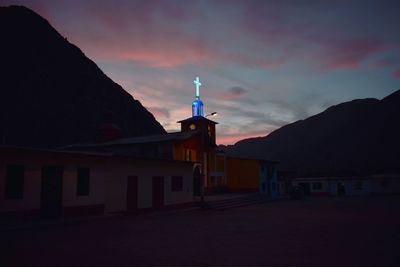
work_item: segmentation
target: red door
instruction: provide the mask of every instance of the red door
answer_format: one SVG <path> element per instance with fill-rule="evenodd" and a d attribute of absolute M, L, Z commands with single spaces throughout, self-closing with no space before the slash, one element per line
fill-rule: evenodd
<path fill-rule="evenodd" d="M 164 205 L 164 177 L 160 176 L 156 176 L 152 178 L 152 198 L 153 208 L 158 209 L 163 207 Z"/>
<path fill-rule="evenodd" d="M 56 217 L 61 215 L 62 211 L 62 180 L 64 168 L 61 166 L 43 166 L 42 169 L 41 194 L 40 210 L 43 217 Z"/>
<path fill-rule="evenodd" d="M 136 176 L 128 176 L 127 181 L 127 211 L 136 211 L 138 208 L 138 177 Z"/>

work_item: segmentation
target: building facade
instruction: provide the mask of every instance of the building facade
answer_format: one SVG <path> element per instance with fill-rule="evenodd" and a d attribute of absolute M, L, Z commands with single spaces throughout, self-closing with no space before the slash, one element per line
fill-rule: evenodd
<path fill-rule="evenodd" d="M 138 212 L 169 207 L 177 207 L 191 205 L 193 201 L 193 185 L 192 164 L 187 162 L 136 158 L 100 153 L 68 152 L 4 147 L 0 147 L 0 217 L 6 218 L 74 216 L 78 215 L 101 214 L 105 212 Z"/>
<path fill-rule="evenodd" d="M 305 178 L 296 178 L 291 181 L 294 186 L 300 186 L 306 195 L 313 196 L 346 196 L 371 195 L 400 194 L 400 175 L 371 175 L 369 176 L 339 177 L 327 177 Z"/>

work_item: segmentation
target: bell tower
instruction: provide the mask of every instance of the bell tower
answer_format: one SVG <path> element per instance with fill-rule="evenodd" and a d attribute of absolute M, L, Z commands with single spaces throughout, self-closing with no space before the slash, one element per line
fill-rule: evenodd
<path fill-rule="evenodd" d="M 204 116 L 203 103 L 200 98 L 200 87 L 202 84 L 198 75 L 193 82 L 196 88 L 196 92 L 195 99 L 192 103 L 192 117 L 178 122 L 181 124 L 181 132 L 198 131 L 202 132 L 207 140 L 210 140 L 214 145 L 216 142 L 216 127 L 214 126 L 218 123 L 206 118 L 208 115 Z M 211 114 L 212 116 L 215 112 Z"/>
<path fill-rule="evenodd" d="M 217 147 L 216 142 L 216 124 L 218 123 L 208 119 L 208 115 L 204 115 L 203 107 L 203 103 L 200 99 L 200 86 L 202 85 L 198 76 L 194 81 L 196 88 L 196 94 L 195 99 L 192 103 L 192 117 L 179 121 L 181 125 L 181 133 L 192 133 L 192 138 L 183 143 L 184 154 L 190 157 L 185 156 L 186 160 L 190 161 L 194 158 L 198 165 L 197 168 L 201 168 L 199 182 L 193 182 L 196 184 L 199 191 L 194 190 L 196 195 L 201 195 L 202 201 L 204 200 L 204 190 L 210 185 L 211 177 L 211 171 L 215 171 L 215 167 L 212 165 L 215 161 L 215 151 Z M 209 114 L 213 115 L 217 113 L 214 113 Z M 194 155 L 194 157 L 189 156 Z"/>

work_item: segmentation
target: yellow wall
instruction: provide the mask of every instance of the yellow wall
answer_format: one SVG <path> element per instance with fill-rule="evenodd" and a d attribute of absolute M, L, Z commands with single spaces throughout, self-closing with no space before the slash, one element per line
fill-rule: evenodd
<path fill-rule="evenodd" d="M 239 191 L 241 190 L 245 191 L 249 190 L 253 190 L 257 191 L 259 184 L 259 164 L 258 160 L 245 159 L 233 158 L 226 158 L 227 162 L 227 185 L 228 189 L 235 191 Z"/>
<path fill-rule="evenodd" d="M 184 161 L 185 159 L 185 153 L 183 144 L 179 142 L 174 142 L 173 145 L 173 159 L 175 160 L 179 160 Z"/>
<path fill-rule="evenodd" d="M 185 147 L 185 145 L 181 142 L 174 142 L 173 145 L 173 160 L 186 161 L 187 161 L 186 156 L 187 151 L 190 150 L 191 154 L 191 162 L 197 162 L 199 161 L 198 154 L 197 150 Z"/>

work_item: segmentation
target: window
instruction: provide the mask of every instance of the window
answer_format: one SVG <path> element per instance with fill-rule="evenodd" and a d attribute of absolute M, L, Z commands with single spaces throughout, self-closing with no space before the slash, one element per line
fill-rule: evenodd
<path fill-rule="evenodd" d="M 189 130 L 195 130 L 196 129 L 196 125 L 194 124 L 190 124 L 189 126 Z"/>
<path fill-rule="evenodd" d="M 320 182 L 313 182 L 312 185 L 312 189 L 315 190 L 321 190 L 322 188 L 322 183 Z"/>
<path fill-rule="evenodd" d="M 190 149 L 186 149 L 185 152 L 185 160 L 188 161 L 192 161 L 192 154 Z"/>
<path fill-rule="evenodd" d="M 24 167 L 19 165 L 8 165 L 6 168 L 5 194 L 5 198 L 8 199 L 23 199 L 24 187 Z"/>
<path fill-rule="evenodd" d="M 172 176 L 171 183 L 171 191 L 183 191 L 183 177 L 181 176 Z"/>
<path fill-rule="evenodd" d="M 89 194 L 90 176 L 90 169 L 88 168 L 78 168 L 77 173 L 77 195 L 80 196 L 88 196 Z"/>
<path fill-rule="evenodd" d="M 359 181 L 354 181 L 353 184 L 353 190 L 361 190 L 362 188 L 362 181 L 358 180 Z"/>

